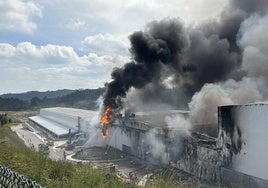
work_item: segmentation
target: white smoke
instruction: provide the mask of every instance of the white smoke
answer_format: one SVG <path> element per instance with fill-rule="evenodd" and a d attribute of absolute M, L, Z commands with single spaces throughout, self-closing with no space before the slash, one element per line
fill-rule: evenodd
<path fill-rule="evenodd" d="M 215 124 L 217 121 L 217 107 L 223 105 L 240 104 L 251 103 L 263 100 L 263 96 L 260 90 L 261 86 L 263 86 L 263 82 L 262 79 L 256 78 L 245 77 L 241 81 L 237 81 L 230 79 L 223 83 L 213 84 L 205 84 L 200 91 L 195 94 L 192 98 L 192 100 L 189 104 L 190 114 L 190 119 L 193 124 Z"/>
<path fill-rule="evenodd" d="M 187 118 L 180 114 L 175 114 L 177 115 L 166 116 L 165 118 L 165 122 L 169 131 L 164 135 L 163 134 L 162 130 L 159 130 L 155 128 L 148 131 L 145 136 L 144 143 L 149 147 L 148 150 L 151 155 L 154 158 L 150 159 L 159 163 L 159 161 L 163 164 L 168 164 L 171 160 L 176 159 L 177 159 L 176 155 L 177 157 L 181 151 L 182 146 L 181 145 L 181 140 L 184 136 L 189 134 L 189 131 L 191 127 L 191 123 L 190 122 Z M 172 142 L 168 144 L 165 141 L 166 138 L 163 138 L 163 136 L 167 136 L 172 140 Z"/>
<path fill-rule="evenodd" d="M 178 129 L 183 131 L 187 131 L 190 130 L 191 126 L 191 124 L 189 120 L 187 118 L 180 114 L 176 114 L 176 115 L 167 116 L 165 117 L 165 121 L 168 127 L 169 128 L 173 128 L 178 130 Z"/>
<path fill-rule="evenodd" d="M 204 124 L 204 123 L 208 124 L 215 123 L 217 119 L 217 108 L 219 105 L 226 104 L 231 104 L 232 102 L 228 95 L 224 90 L 223 88 L 218 85 L 214 84 L 207 84 L 205 85 L 204 85 L 200 92 L 196 93 L 192 98 L 192 101 L 189 103 L 190 115 L 191 122 L 194 124 Z"/>
<path fill-rule="evenodd" d="M 174 109 L 171 105 L 163 103 L 153 99 L 153 96 L 150 95 L 150 99 L 148 100 L 146 100 L 143 98 L 146 97 L 146 91 L 152 90 L 151 86 L 153 85 L 149 84 L 148 85 L 141 89 L 136 89 L 132 87 L 129 91 L 128 90 L 127 97 L 124 99 L 123 99 L 125 107 L 124 110 L 129 110 L 133 112 L 138 112 L 142 111 L 145 112 L 158 111 L 162 111 Z M 156 94 L 156 95 L 160 93 L 155 92 Z M 144 102 L 145 101 L 146 101 L 146 103 Z"/>
<path fill-rule="evenodd" d="M 261 91 L 261 89 L 264 85 L 263 79 L 257 78 L 244 77 L 241 81 L 235 81 L 231 79 L 221 84 L 223 89 L 224 89 L 232 101 L 233 104 L 239 104 L 252 103 L 254 102 L 263 100 L 263 95 Z"/>
<path fill-rule="evenodd" d="M 85 142 L 84 147 L 101 146 L 102 146 L 105 144 L 105 140 L 103 139 L 100 127 L 100 119 L 102 111 L 103 105 L 103 96 L 101 96 L 96 100 L 96 104 L 98 107 L 98 113 L 87 121 L 88 125 L 88 139 L 86 143 Z"/>
<path fill-rule="evenodd" d="M 159 134 L 157 130 L 156 129 L 152 129 L 146 134 L 145 138 L 145 142 L 148 144 L 150 153 L 153 157 L 154 159 L 159 160 L 164 164 L 167 164 L 169 161 L 169 159 L 167 151 L 167 147 L 164 143 L 159 137 Z"/>
<path fill-rule="evenodd" d="M 96 106 L 98 107 L 98 111 L 101 111 L 103 107 L 102 103 L 103 105 L 103 97 L 101 94 L 101 97 L 100 95 L 96 101 Z"/>

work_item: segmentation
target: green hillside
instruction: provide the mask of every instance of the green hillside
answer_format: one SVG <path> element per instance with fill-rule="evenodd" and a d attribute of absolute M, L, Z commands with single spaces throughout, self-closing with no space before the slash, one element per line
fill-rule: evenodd
<path fill-rule="evenodd" d="M 93 110 L 97 109 L 96 101 L 105 91 L 104 87 L 103 88 L 95 89 L 73 90 L 71 93 L 70 90 L 65 91 L 61 90 L 52 92 L 31 92 L 20 94 L 16 94 L 0 95 L 0 111 L 8 111 L 29 110 L 33 110 L 38 109 L 44 107 L 53 107 L 57 106 L 66 107 L 70 107 L 86 109 Z"/>

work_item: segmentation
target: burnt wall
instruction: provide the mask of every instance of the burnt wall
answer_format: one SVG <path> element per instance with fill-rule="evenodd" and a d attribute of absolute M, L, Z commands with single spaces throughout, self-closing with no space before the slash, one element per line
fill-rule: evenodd
<path fill-rule="evenodd" d="M 224 158 L 227 158 L 226 157 L 219 148 L 213 147 L 213 145 L 204 145 L 189 138 L 184 140 L 184 149 L 182 153 L 179 157 L 176 163 L 175 167 L 181 170 L 191 174 L 197 177 L 202 180 L 207 180 L 213 182 L 219 182 L 220 180 L 220 168 L 223 164 Z"/>
<path fill-rule="evenodd" d="M 237 123 L 237 112 L 236 107 L 232 106 L 223 106 L 218 108 L 218 128 L 219 130 L 218 145 L 224 149 L 222 150 L 229 150 L 229 151 L 232 156 L 237 154 L 241 151 L 242 143 L 242 133 L 240 128 L 238 124 Z"/>
<path fill-rule="evenodd" d="M 267 135 L 268 131 L 268 103 L 257 103 L 255 104 L 225 106 L 219 107 L 219 124 L 220 132 L 218 141 L 218 145 L 222 146 L 223 150 L 229 150 L 231 155 L 231 165 L 227 166 L 228 167 L 239 172 L 268 180 L 268 176 L 267 172 L 268 166 L 268 149 L 267 147 L 268 139 Z"/>

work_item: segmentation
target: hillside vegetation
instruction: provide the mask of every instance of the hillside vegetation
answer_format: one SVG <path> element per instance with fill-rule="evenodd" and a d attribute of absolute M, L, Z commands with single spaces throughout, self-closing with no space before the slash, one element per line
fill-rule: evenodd
<path fill-rule="evenodd" d="M 52 92 L 53 91 L 47 92 L 31 92 L 19 94 L 10 94 L 0 95 L 0 111 L 12 111 L 27 110 L 31 110 L 38 109 L 42 107 L 53 107 L 57 106 L 66 107 L 70 107 L 86 109 L 93 110 L 97 109 L 96 100 L 105 92 L 104 88 L 97 89 L 73 90 L 60 90 Z"/>
<path fill-rule="evenodd" d="M 71 93 L 72 93 L 76 90 L 65 89 L 61 89 L 63 90 L 49 91 L 42 91 L 44 92 L 37 91 L 31 91 L 23 93 L 11 93 L 0 95 L 1 98 L 16 98 L 25 101 L 30 101 L 33 97 L 37 97 L 41 99 L 45 97 L 50 98 L 55 98 L 70 94 Z"/>

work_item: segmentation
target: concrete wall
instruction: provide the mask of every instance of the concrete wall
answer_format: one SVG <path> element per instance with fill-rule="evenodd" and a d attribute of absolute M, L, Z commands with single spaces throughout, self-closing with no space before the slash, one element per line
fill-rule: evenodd
<path fill-rule="evenodd" d="M 268 181 L 255 177 L 245 174 L 229 169 L 222 167 L 220 173 L 221 171 L 221 186 L 226 187 L 231 187 L 256 188 L 267 188 L 268 186 Z"/>
<path fill-rule="evenodd" d="M 268 104 L 250 104 L 252 105 L 230 106 L 224 106 L 219 108 L 219 127 L 220 131 L 219 140 L 219 144 L 225 149 L 230 150 L 232 157 L 232 164 L 229 168 L 236 170 L 236 171 L 268 180 L 268 135 Z"/>
<path fill-rule="evenodd" d="M 149 160 L 153 157 L 149 155 L 151 154 L 145 154 L 148 153 L 149 149 L 148 145 L 145 142 L 146 133 L 145 131 L 126 126 L 111 126 L 110 129 L 110 135 L 107 144 L 122 151 L 128 152 L 129 153 L 143 160 Z"/>
<path fill-rule="evenodd" d="M 110 129 L 110 133 L 111 133 L 109 137 L 109 142 L 108 140 L 109 145 L 122 151 L 123 149 L 123 144 L 131 148 L 133 147 L 132 139 L 133 141 L 133 139 L 130 131 L 124 131 L 121 127 L 111 126 Z"/>

